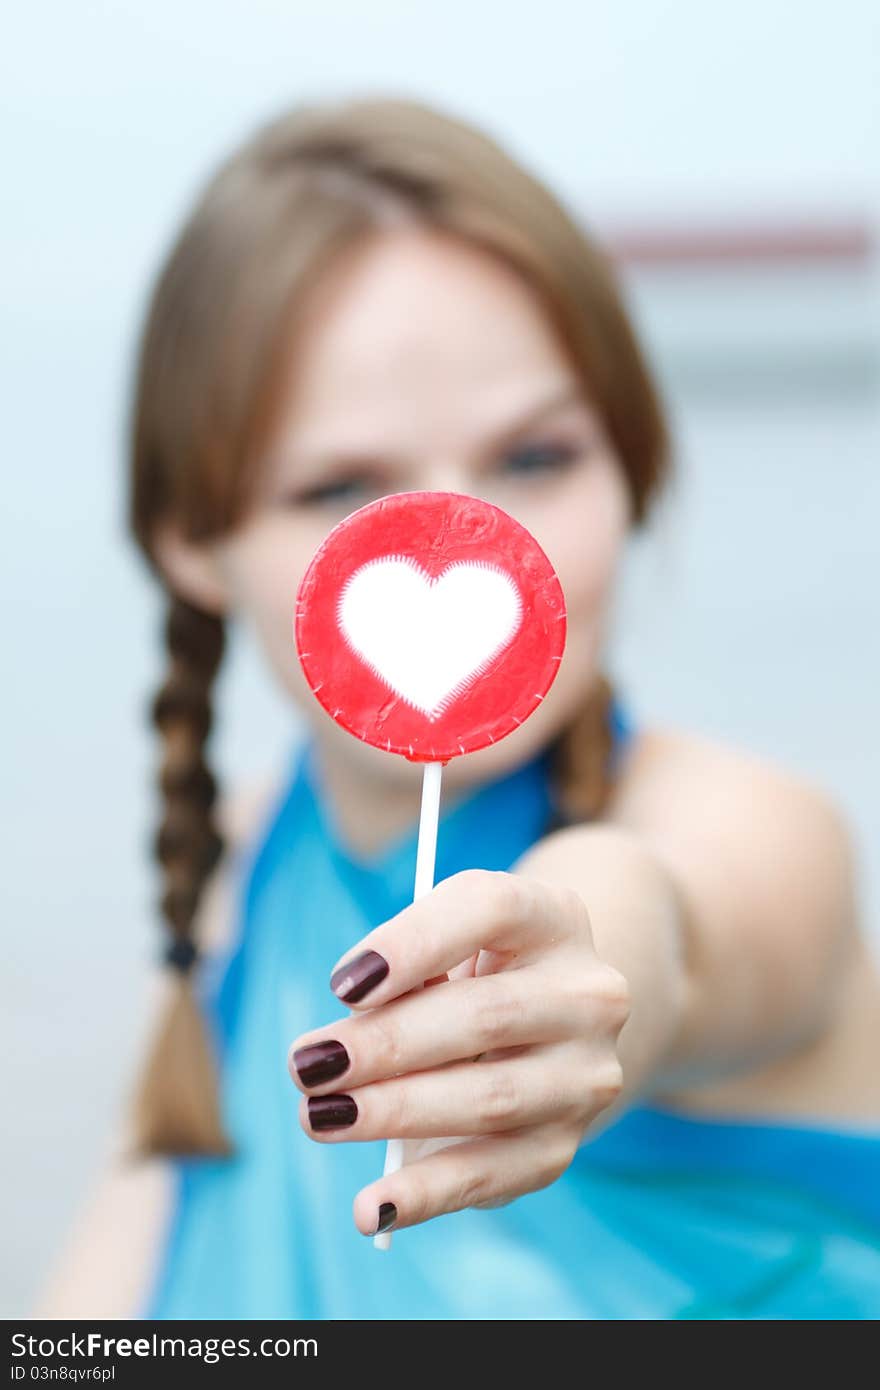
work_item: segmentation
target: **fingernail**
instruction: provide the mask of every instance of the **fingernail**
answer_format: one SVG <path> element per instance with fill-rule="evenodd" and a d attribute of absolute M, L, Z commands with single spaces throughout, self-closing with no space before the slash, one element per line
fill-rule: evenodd
<path fill-rule="evenodd" d="M 356 1121 L 358 1113 L 357 1104 L 351 1096 L 340 1094 L 308 1098 L 308 1115 L 311 1128 L 316 1131 L 325 1131 L 349 1127 Z"/>
<path fill-rule="evenodd" d="M 331 988 L 338 998 L 347 1003 L 359 1002 L 363 998 L 385 978 L 389 971 L 388 962 L 377 952 L 369 950 L 356 957 L 333 972 L 330 983 Z"/>
<path fill-rule="evenodd" d="M 300 1080 L 304 1086 L 313 1087 L 332 1080 L 344 1073 L 351 1063 L 344 1045 L 335 1040 L 325 1040 L 299 1048 L 293 1053 L 293 1062 Z"/>
<path fill-rule="evenodd" d="M 395 1203 L 387 1202 L 381 1204 L 379 1208 L 378 1220 L 378 1224 L 373 1234 L 380 1234 L 392 1228 L 397 1219 L 398 1212 Z"/>

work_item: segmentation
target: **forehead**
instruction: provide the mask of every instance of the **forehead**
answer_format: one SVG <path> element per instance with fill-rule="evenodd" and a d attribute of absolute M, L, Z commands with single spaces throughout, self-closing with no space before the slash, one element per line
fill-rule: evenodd
<path fill-rule="evenodd" d="M 408 433 L 478 427 L 481 418 L 494 419 L 542 390 L 575 378 L 539 299 L 517 274 L 487 252 L 438 234 L 407 230 L 386 233 L 357 248 L 316 287 L 299 322 L 280 410 L 284 430 L 344 440 L 350 435 L 361 443 L 367 426 Z"/>

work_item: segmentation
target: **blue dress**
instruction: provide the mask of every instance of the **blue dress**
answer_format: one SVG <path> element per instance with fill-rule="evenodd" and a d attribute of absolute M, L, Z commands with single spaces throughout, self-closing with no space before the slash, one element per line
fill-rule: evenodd
<path fill-rule="evenodd" d="M 344 1014 L 328 987 L 331 968 L 371 927 L 399 912 L 412 898 L 416 827 L 382 853 L 360 860 L 345 851 L 328 815 L 312 750 L 296 749 L 283 790 L 257 840 L 236 860 L 237 930 L 227 950 L 204 964 L 198 986 L 220 1056 L 225 1121 L 239 1152 L 232 1159 L 173 1159 L 174 1205 L 155 1280 L 139 1316 L 154 1319 L 863 1319 L 880 1317 L 880 1131 L 836 1130 L 819 1125 L 689 1119 L 649 1105 L 635 1106 L 598 1137 L 584 1142 L 567 1172 L 551 1186 L 491 1211 L 465 1210 L 395 1234 L 391 1252 L 378 1252 L 354 1227 L 350 1206 L 357 1191 L 382 1173 L 384 1142 L 318 1145 L 302 1132 L 297 1117 L 300 1095 L 287 1073 L 286 1056 L 293 1038 Z M 544 755 L 452 802 L 440 819 L 437 880 L 468 867 L 507 869 L 552 823 L 554 808 L 547 759 Z M 614 712 L 618 752 L 627 732 L 618 710 Z"/>

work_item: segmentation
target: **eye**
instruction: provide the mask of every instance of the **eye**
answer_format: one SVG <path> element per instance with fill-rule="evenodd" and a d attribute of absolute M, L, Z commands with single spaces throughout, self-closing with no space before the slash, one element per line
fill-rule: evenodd
<path fill-rule="evenodd" d="M 360 500 L 367 500 L 377 494 L 377 489 L 381 491 L 377 482 L 360 475 L 342 475 L 334 479 L 287 494 L 283 500 L 288 505 L 300 507 L 332 507 L 345 504 L 355 507 Z"/>
<path fill-rule="evenodd" d="M 582 451 L 575 445 L 558 441 L 540 441 L 514 447 L 506 453 L 500 461 L 499 469 L 503 474 L 514 477 L 535 475 L 562 469 L 574 461 Z"/>

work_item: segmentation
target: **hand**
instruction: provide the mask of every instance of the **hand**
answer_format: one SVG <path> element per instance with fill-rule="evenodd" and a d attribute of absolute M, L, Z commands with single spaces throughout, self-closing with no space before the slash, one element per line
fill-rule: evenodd
<path fill-rule="evenodd" d="M 304 1093 L 299 1120 L 310 1138 L 327 1143 L 391 1138 L 430 1139 L 451 1134 L 468 1138 L 422 1157 L 361 1190 L 354 1202 L 354 1223 L 363 1234 L 412 1225 L 464 1207 L 498 1205 L 554 1182 L 568 1167 L 590 1123 L 620 1095 L 623 1080 L 616 1041 L 630 1010 L 624 976 L 597 958 L 586 908 L 578 893 L 515 874 L 470 869 L 444 881 L 428 895 L 364 937 L 332 974 L 332 988 L 354 1012 L 343 1020 L 303 1035 L 291 1045 L 288 1061 L 292 1078 Z M 446 972 L 451 977 L 424 990 L 421 986 Z"/>

